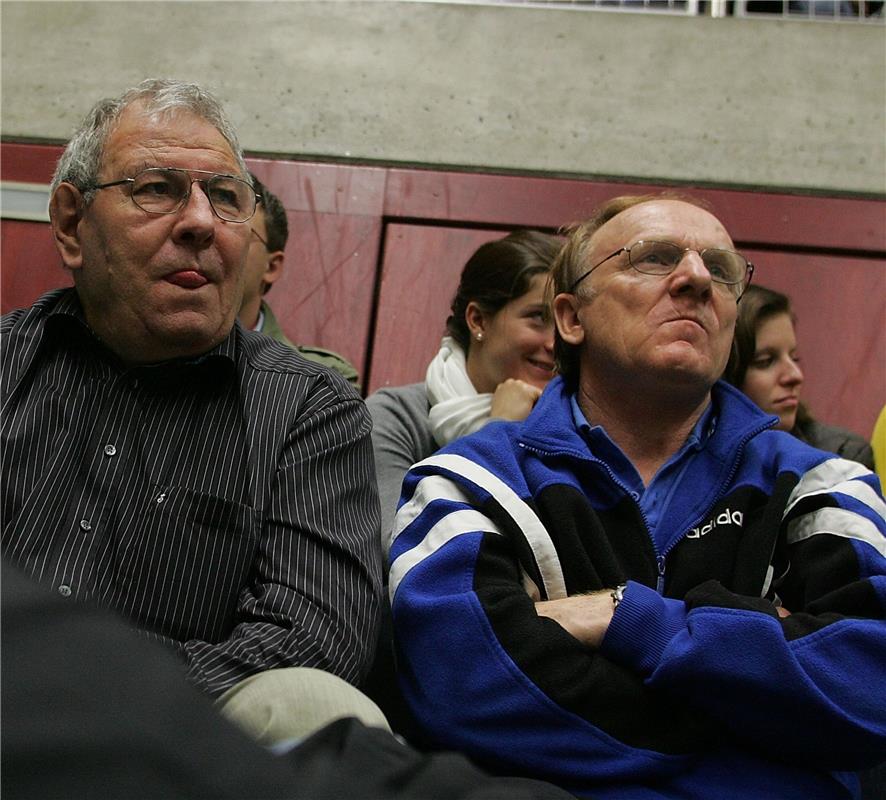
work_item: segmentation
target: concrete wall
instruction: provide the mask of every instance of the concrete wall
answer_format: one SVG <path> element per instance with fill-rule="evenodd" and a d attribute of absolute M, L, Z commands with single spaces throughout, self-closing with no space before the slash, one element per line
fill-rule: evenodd
<path fill-rule="evenodd" d="M 96 97 L 116 93 L 150 75 L 169 75 L 205 83 L 222 96 L 250 152 L 302 157 L 368 160 L 769 188 L 874 193 L 886 192 L 886 26 L 811 22 L 695 18 L 573 10 L 387 2 L 20 2 L 2 1 L 2 135 L 6 138 L 65 140 Z"/>

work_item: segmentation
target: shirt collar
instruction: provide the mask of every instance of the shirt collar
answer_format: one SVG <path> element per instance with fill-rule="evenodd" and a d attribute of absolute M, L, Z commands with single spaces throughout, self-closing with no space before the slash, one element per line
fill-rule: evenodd
<path fill-rule="evenodd" d="M 262 332 L 264 326 L 265 318 L 264 310 L 260 308 L 258 318 L 255 326 L 251 329 L 255 332 Z"/>
<path fill-rule="evenodd" d="M 154 364 L 138 365 L 128 367 L 109 349 L 88 324 L 76 289 L 63 294 L 47 316 L 46 329 L 49 336 L 44 339 L 43 345 L 48 347 L 48 341 L 57 344 L 74 341 L 81 345 L 85 344 L 117 367 L 120 371 L 136 377 L 174 379 L 185 374 L 204 375 L 208 372 L 221 376 L 235 371 L 237 350 L 236 323 L 226 338 L 208 352 L 192 358 L 172 359 Z"/>
<path fill-rule="evenodd" d="M 586 418 L 577 401 L 577 393 L 570 394 L 570 405 L 575 426 L 588 444 L 600 443 L 605 449 L 618 448 L 601 425 L 592 425 Z M 690 449 L 701 450 L 706 444 L 715 431 L 717 423 L 717 416 L 714 411 L 714 403 L 710 402 L 702 413 L 680 449 L 681 453 Z"/>

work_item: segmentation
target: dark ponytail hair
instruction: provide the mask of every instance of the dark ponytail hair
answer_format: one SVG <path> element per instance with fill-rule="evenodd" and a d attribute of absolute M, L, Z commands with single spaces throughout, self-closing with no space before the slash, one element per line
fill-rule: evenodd
<path fill-rule="evenodd" d="M 451 304 L 451 313 L 446 322 L 447 333 L 458 343 L 467 355 L 471 339 L 470 333 L 465 317 L 467 307 L 470 302 L 476 303 L 485 314 L 493 315 L 509 302 L 520 297 L 528 291 L 532 280 L 536 275 L 549 273 L 552 264 L 560 249 L 562 242 L 558 237 L 531 230 L 518 230 L 499 240 L 487 243 L 478 248 L 467 262 L 462 272 L 459 285 Z"/>

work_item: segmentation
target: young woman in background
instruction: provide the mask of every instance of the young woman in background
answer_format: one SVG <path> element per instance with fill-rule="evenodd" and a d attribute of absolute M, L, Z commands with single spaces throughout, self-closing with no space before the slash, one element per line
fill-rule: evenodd
<path fill-rule="evenodd" d="M 862 437 L 841 428 L 825 424 L 814 419 L 800 399 L 804 377 L 797 352 L 794 314 L 788 296 L 759 285 L 750 285 L 741 298 L 732 354 L 724 375 L 726 380 L 744 392 L 763 410 L 779 417 L 778 429 L 787 431 L 808 444 L 858 462 L 873 470 L 874 466 L 872 447 Z"/>
<path fill-rule="evenodd" d="M 389 539 L 403 478 L 410 467 L 454 439 L 476 431 L 491 419 L 522 420 L 528 415 L 554 371 L 553 323 L 545 303 L 545 287 L 551 265 L 562 244 L 557 237 L 525 229 L 481 246 L 465 264 L 439 351 L 428 367 L 425 382 L 378 390 L 366 400 L 373 419 L 373 442 L 381 506 L 381 535 L 385 555 L 389 548 Z"/>

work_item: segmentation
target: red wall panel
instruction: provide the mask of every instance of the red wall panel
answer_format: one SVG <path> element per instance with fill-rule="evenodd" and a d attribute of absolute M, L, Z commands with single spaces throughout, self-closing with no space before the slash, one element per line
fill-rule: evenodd
<path fill-rule="evenodd" d="M 73 285 L 70 272 L 63 268 L 60 255 L 56 249 L 49 224 L 40 222 L 32 222 L 4 219 L 0 224 L 0 313 L 30 305 L 43 293 L 57 287 Z"/>
<path fill-rule="evenodd" d="M 0 162 L 3 180 L 49 184 L 53 174 L 58 160 L 63 151 L 62 146 L 2 143 L 2 158 Z"/>
<path fill-rule="evenodd" d="M 566 223 L 586 218 L 597 205 L 617 195 L 661 192 L 669 187 L 646 184 L 394 169 L 390 169 L 386 188 L 384 213 L 388 216 L 514 226 L 557 228 Z M 883 203 L 875 200 L 805 196 L 718 189 L 686 187 L 680 190 L 707 201 L 735 240 L 781 246 L 877 251 L 882 257 L 886 248 L 886 215 Z"/>
<path fill-rule="evenodd" d="M 507 231 L 396 224 L 387 227 L 375 326 L 372 362 L 367 387 L 370 392 L 384 386 L 395 386 L 424 380 L 427 365 L 439 349 L 450 307 L 464 263 L 481 244 L 506 235 Z"/>
<path fill-rule="evenodd" d="M 381 227 L 379 218 L 289 211 L 290 240 L 287 246 L 284 272 L 266 297 L 287 335 L 295 342 L 326 347 L 343 355 L 364 375 Z"/>
<path fill-rule="evenodd" d="M 465 260 L 479 244 L 520 226 L 552 229 L 588 215 L 594 206 L 613 195 L 662 190 L 660 186 L 580 180 L 248 159 L 250 166 L 283 201 L 291 224 L 285 273 L 268 297 L 288 335 L 295 341 L 328 347 L 342 353 L 360 369 L 367 389 L 420 380 L 439 342 L 452 293 Z M 808 401 L 823 421 L 844 425 L 866 437 L 886 396 L 886 218 L 882 201 L 693 188 L 690 193 L 708 200 L 737 243 L 758 262 L 757 282 L 788 292 L 798 311 Z M 2 311 L 30 303 L 48 288 L 69 283 L 44 223 L 2 221 Z M 59 147 L 2 143 L 2 179 L 47 183 L 60 151 Z"/>

